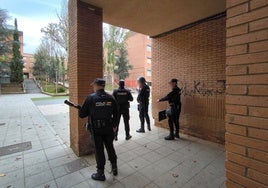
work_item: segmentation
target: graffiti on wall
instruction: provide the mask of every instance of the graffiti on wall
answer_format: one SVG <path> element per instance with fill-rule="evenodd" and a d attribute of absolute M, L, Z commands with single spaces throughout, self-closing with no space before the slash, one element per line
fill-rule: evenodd
<path fill-rule="evenodd" d="M 223 95 L 225 94 L 226 86 L 226 81 L 224 80 L 217 80 L 215 84 L 206 84 L 205 81 L 194 81 L 193 84 L 188 84 L 190 83 L 182 82 L 180 83 L 182 91 L 181 90 L 182 95 L 187 96 L 193 96 L 197 95 L 206 96 Z"/>

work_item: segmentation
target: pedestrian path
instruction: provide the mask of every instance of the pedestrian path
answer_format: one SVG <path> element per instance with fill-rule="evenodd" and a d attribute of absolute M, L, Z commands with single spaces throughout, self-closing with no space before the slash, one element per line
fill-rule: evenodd
<path fill-rule="evenodd" d="M 39 93 L 41 92 L 37 85 L 36 84 L 32 79 L 25 79 L 24 81 L 26 93 Z"/>
<path fill-rule="evenodd" d="M 109 173 L 110 169 L 109 164 L 106 165 L 106 171 L 107 181 L 103 182 L 99 182 L 93 181 L 90 177 L 95 170 L 95 161 L 94 156 L 77 157 L 59 135 L 39 109 L 30 98 L 46 97 L 41 94 L 25 94 L 23 95 L 4 95 L 0 96 L 0 187 L 5 188 L 9 187 L 22 188 L 40 187 L 41 188 L 66 188 L 70 187 L 83 188 L 91 187 L 94 188 L 108 187 L 121 188 L 156 188 L 167 187 L 176 188 L 180 187 L 185 188 L 217 188 L 225 187 L 224 183 L 225 177 L 224 167 L 225 155 L 224 147 L 220 145 L 185 135 L 182 135 L 182 139 L 173 141 L 166 141 L 162 138 L 169 132 L 165 129 L 153 127 L 152 131 L 141 134 L 135 133 L 134 130 L 138 125 L 138 119 L 134 120 L 132 132 L 133 138 L 129 141 L 124 140 L 123 131 L 115 145 L 118 157 L 119 175 L 115 178 Z M 137 118 L 135 114 L 133 118 Z"/>

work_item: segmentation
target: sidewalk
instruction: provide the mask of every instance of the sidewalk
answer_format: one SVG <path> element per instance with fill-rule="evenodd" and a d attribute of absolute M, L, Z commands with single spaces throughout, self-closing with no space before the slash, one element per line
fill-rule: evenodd
<path fill-rule="evenodd" d="M 224 146 L 183 135 L 182 139 L 173 141 L 166 141 L 162 138 L 168 134 L 168 130 L 153 127 L 152 131 L 144 134 L 138 134 L 134 132 L 138 125 L 138 121 L 136 112 L 131 112 L 132 117 L 131 128 L 133 138 L 129 141 L 124 141 L 124 134 L 121 126 L 119 140 L 115 145 L 118 157 L 119 169 L 119 174 L 116 178 L 109 174 L 110 167 L 108 162 L 106 166 L 107 182 L 99 182 L 93 181 L 90 177 L 96 166 L 94 156 L 88 156 L 79 158 L 74 155 L 67 142 L 62 139 L 57 132 L 56 128 L 59 123 L 55 123 L 54 128 L 49 122 L 43 114 L 46 109 L 40 111 L 40 106 L 36 106 L 30 98 L 43 97 L 46 95 L 38 94 L 27 94 L 23 95 L 0 95 L 0 174 L 6 174 L 0 178 L 0 187 L 5 188 L 9 187 L 22 188 L 40 187 L 41 188 L 52 188 L 56 187 L 60 188 L 77 187 L 85 188 L 90 187 L 94 188 L 99 187 L 114 187 L 119 188 L 123 187 L 138 188 L 180 187 L 187 188 L 210 188 L 225 187 L 224 184 L 225 177 L 224 166 L 225 157 Z M 50 105 L 58 105 L 51 103 Z"/>

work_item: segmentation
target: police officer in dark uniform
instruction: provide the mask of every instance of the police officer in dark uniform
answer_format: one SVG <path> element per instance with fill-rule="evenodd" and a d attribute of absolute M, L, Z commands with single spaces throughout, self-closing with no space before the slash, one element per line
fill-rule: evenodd
<path fill-rule="evenodd" d="M 146 81 L 144 77 L 139 77 L 137 81 L 138 85 L 138 95 L 137 99 L 138 103 L 139 116 L 141 124 L 141 127 L 136 132 L 140 133 L 144 133 L 145 131 L 144 127 L 145 121 L 146 120 L 148 130 L 151 131 L 150 123 L 150 119 L 148 113 L 149 102 L 150 92 L 150 88 L 146 83 Z"/>
<path fill-rule="evenodd" d="M 104 167 L 106 161 L 104 151 L 104 146 L 106 147 L 107 153 L 112 166 L 112 171 L 114 175 L 117 175 L 117 158 L 115 150 L 113 144 L 114 136 L 114 132 L 117 126 L 118 114 L 118 109 L 117 104 L 113 96 L 105 92 L 104 87 L 105 89 L 105 81 L 102 79 L 96 78 L 92 84 L 95 93 L 88 95 L 84 103 L 79 111 L 79 117 L 83 118 L 88 117 L 88 121 L 91 127 L 92 138 L 94 142 L 95 146 L 95 156 L 97 164 L 97 173 L 92 174 L 92 179 L 101 181 L 105 181 Z"/>
<path fill-rule="evenodd" d="M 168 101 L 170 106 L 170 109 L 167 110 L 168 121 L 170 130 L 170 132 L 169 136 L 165 137 L 166 140 L 173 140 L 176 138 L 174 137 L 179 138 L 179 118 L 181 110 L 181 101 L 180 96 L 181 94 L 181 90 L 177 85 L 178 80 L 174 78 L 170 80 L 169 84 L 172 89 L 172 91 L 166 96 L 160 99 L 158 99 L 158 102 L 164 101 Z M 174 132 L 174 124 L 176 129 L 175 131 L 175 135 Z"/>
<path fill-rule="evenodd" d="M 125 88 L 125 84 L 124 80 L 120 80 L 119 83 L 119 88 L 114 90 L 113 95 L 117 102 L 119 109 L 118 125 L 119 125 L 121 116 L 122 114 L 124 121 L 126 137 L 126 140 L 128 140 L 132 137 L 129 132 L 130 131 L 129 122 L 130 117 L 129 112 L 130 105 L 129 102 L 132 101 L 133 101 L 133 97 L 130 91 L 126 89 Z M 117 128 L 115 135 L 115 140 L 117 140 L 117 137 L 119 128 Z"/>

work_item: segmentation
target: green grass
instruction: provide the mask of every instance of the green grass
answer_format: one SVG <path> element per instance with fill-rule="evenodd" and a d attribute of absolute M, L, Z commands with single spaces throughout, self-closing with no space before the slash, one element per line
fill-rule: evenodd
<path fill-rule="evenodd" d="M 45 92 L 49 93 L 54 94 L 56 93 L 55 84 L 51 83 L 47 83 L 44 81 L 42 81 L 41 84 L 44 92 Z M 60 85 L 58 85 L 57 92 L 57 93 L 61 94 L 59 93 L 66 93 L 67 89 L 64 87 Z"/>
<path fill-rule="evenodd" d="M 51 97 L 45 97 L 35 98 L 31 98 L 32 101 L 36 101 L 51 100 L 63 99 L 67 99 L 70 97 L 66 96 L 53 96 Z"/>
<path fill-rule="evenodd" d="M 55 89 L 54 85 L 44 85 L 46 86 L 42 86 L 44 92 L 53 93 L 55 93 Z"/>

